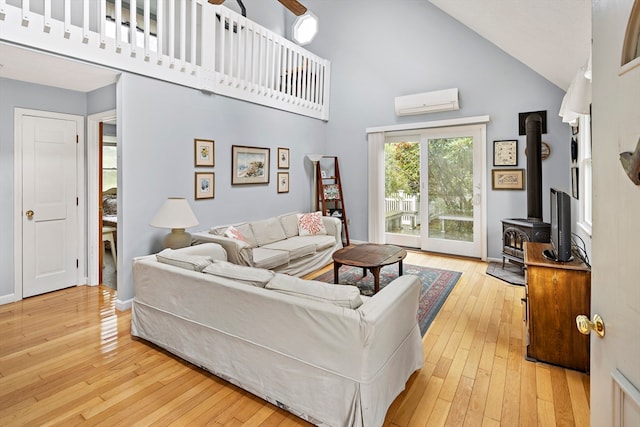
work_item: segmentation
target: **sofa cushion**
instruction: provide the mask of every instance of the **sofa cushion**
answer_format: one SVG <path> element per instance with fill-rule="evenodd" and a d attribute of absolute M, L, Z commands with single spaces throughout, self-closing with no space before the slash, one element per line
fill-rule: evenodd
<path fill-rule="evenodd" d="M 347 285 L 337 285 L 314 281 L 304 280 L 299 278 L 278 273 L 276 273 L 274 277 L 264 288 L 292 295 L 313 300 L 332 304 L 346 308 L 355 309 L 362 305 L 362 301 L 358 287 Z"/>
<path fill-rule="evenodd" d="M 251 247 L 257 247 L 257 242 L 253 234 L 253 231 L 248 223 L 241 223 L 232 225 L 218 226 L 214 227 L 209 230 L 209 234 L 233 238 L 236 238 L 227 234 L 230 228 L 235 229 L 230 232 L 230 234 L 236 230 L 239 235 L 242 235 L 243 239 L 235 239 L 244 241 Z"/>
<path fill-rule="evenodd" d="M 329 235 L 317 235 L 313 236 L 297 236 L 290 239 L 292 243 L 297 244 L 314 245 L 316 251 L 321 251 L 328 248 L 332 247 L 336 245 L 336 240 L 335 236 Z"/>
<path fill-rule="evenodd" d="M 226 261 L 214 261 L 203 270 L 204 273 L 226 278 L 247 283 L 254 286 L 263 287 L 274 277 L 274 273 L 268 270 L 263 269 L 237 265 Z"/>
<path fill-rule="evenodd" d="M 284 231 L 287 238 L 292 238 L 290 237 L 298 236 L 299 233 L 298 228 L 298 213 L 294 211 L 293 213 L 285 214 L 278 217 L 282 225 Z"/>
<path fill-rule="evenodd" d="M 309 213 L 305 214 L 298 214 L 298 233 L 300 236 L 317 235 L 326 235 L 327 233 L 322 220 L 322 213 L 318 211 L 318 212 Z"/>
<path fill-rule="evenodd" d="M 263 246 L 273 242 L 286 239 L 286 235 L 278 218 L 273 217 L 263 220 L 257 221 L 250 223 L 252 231 L 257 243 L 257 246 Z"/>
<path fill-rule="evenodd" d="M 289 264 L 289 253 L 286 251 L 263 248 L 264 247 L 258 247 L 253 249 L 252 248 L 253 262 L 254 267 L 269 269 L 273 269 L 280 266 Z"/>
<path fill-rule="evenodd" d="M 316 252 L 316 245 L 303 238 L 297 236 L 291 238 L 277 241 L 264 246 L 262 248 L 286 251 L 289 253 L 289 260 L 294 260 L 304 256 L 310 255 Z"/>
<path fill-rule="evenodd" d="M 186 254 L 178 250 L 167 248 L 155 255 L 158 262 L 171 265 L 189 270 L 200 272 L 213 262 L 213 259 L 209 256 Z"/>

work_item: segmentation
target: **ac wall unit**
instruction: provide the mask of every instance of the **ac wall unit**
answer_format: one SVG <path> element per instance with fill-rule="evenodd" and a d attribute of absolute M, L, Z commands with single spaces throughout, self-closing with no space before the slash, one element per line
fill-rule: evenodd
<path fill-rule="evenodd" d="M 448 89 L 395 97 L 395 111 L 398 116 L 411 115 L 445 111 L 459 110 L 458 93 L 458 88 Z"/>

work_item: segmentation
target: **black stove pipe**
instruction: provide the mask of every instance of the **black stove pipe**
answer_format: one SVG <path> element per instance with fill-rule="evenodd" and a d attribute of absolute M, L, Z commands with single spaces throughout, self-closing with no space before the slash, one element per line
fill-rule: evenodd
<path fill-rule="evenodd" d="M 527 219 L 535 221 L 542 221 L 542 183 L 541 150 L 542 119 L 539 115 L 534 113 L 527 116 L 525 121 L 526 135 L 527 167 L 527 180 L 526 184 L 527 190 Z"/>

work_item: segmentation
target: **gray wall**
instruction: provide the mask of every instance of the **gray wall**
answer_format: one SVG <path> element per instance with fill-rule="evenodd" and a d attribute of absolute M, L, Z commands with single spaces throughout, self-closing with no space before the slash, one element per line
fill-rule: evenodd
<path fill-rule="evenodd" d="M 207 95 L 198 91 L 126 73 L 119 79 L 117 116 L 120 159 L 119 208 L 122 223 L 118 225 L 118 258 L 124 263 L 118 271 L 118 298 L 124 300 L 133 297 L 131 262 L 133 257 L 152 253 L 162 249 L 162 240 L 168 231 L 151 227 L 149 223 L 166 198 L 172 196 L 187 197 L 201 225 L 191 230 L 206 229 L 214 225 L 257 219 L 296 210 L 309 211 L 312 174 L 312 165 L 303 157 L 308 153 L 323 151 L 326 138 L 326 124 L 321 121 L 216 95 Z M 270 148 L 271 162 L 270 184 L 266 185 L 231 186 L 231 145 L 244 145 Z M 290 193 L 278 194 L 275 180 L 277 168 L 276 155 L 277 147 L 290 148 Z M 215 139 L 215 168 L 194 168 L 194 138 Z M 199 171 L 215 171 L 215 199 L 194 201 L 194 172 Z"/>
<path fill-rule="evenodd" d="M 492 121 L 487 125 L 488 239 L 488 257 L 499 258 L 501 251 L 501 218 L 526 217 L 526 194 L 521 191 L 491 191 L 491 172 L 493 139 L 519 139 L 519 168 L 526 167 L 524 153 L 526 138 L 518 135 L 518 112 L 547 110 L 548 132 L 542 139 L 551 146 L 552 154 L 543 164 L 543 191 L 544 215 L 548 220 L 548 188 L 553 185 L 570 190 L 570 130 L 557 115 L 564 92 L 556 86 L 426 1 L 404 0 L 357 0 L 341 1 L 338 8 L 335 1 L 308 0 L 303 3 L 318 16 L 320 32 L 308 47 L 313 52 L 330 60 L 332 67 L 330 119 L 328 123 L 326 153 L 339 155 L 347 210 L 351 220 L 350 235 L 355 240 L 367 240 L 367 147 L 365 129 L 369 127 L 485 115 L 490 115 Z M 453 87 L 460 88 L 460 111 L 400 117 L 394 113 L 394 97 L 409 94 Z"/>

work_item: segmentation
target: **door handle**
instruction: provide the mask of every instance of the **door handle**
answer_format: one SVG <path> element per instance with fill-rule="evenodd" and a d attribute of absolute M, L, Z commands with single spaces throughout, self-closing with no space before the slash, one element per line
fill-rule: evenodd
<path fill-rule="evenodd" d="M 591 330 L 595 331 L 599 337 L 604 337 L 605 333 L 605 326 L 603 320 L 600 315 L 594 313 L 593 321 L 589 319 L 586 315 L 578 315 L 576 318 L 576 325 L 579 332 L 585 335 L 589 334 Z"/>
<path fill-rule="evenodd" d="M 34 211 L 32 210 L 27 210 L 25 214 L 28 219 L 32 219 L 34 214 Z"/>

